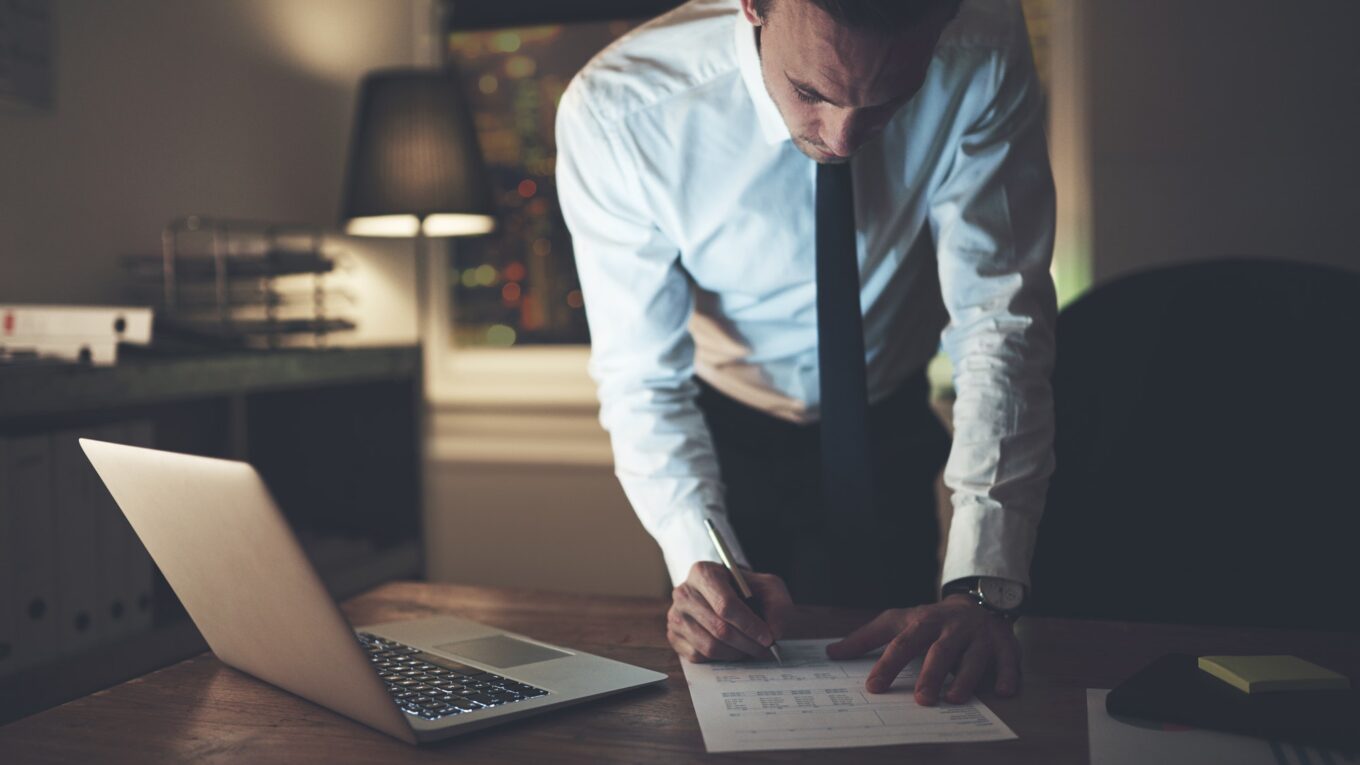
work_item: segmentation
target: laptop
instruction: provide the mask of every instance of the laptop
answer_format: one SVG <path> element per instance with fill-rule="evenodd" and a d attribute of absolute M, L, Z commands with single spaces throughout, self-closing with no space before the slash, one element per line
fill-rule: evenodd
<path fill-rule="evenodd" d="M 452 616 L 379 624 L 356 630 L 349 625 L 306 556 L 257 472 L 246 463 L 80 439 L 81 447 L 217 657 L 226 664 L 408 743 L 425 743 L 665 680 L 666 675 Z"/>

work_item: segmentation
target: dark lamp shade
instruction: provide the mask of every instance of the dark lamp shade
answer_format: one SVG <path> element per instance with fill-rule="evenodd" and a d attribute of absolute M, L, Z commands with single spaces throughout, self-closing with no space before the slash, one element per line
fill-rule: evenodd
<path fill-rule="evenodd" d="M 455 71 L 450 70 L 412 69 L 382 70 L 368 74 L 361 84 L 343 195 L 341 219 L 347 233 L 360 236 L 413 236 L 423 229 L 426 236 L 464 236 L 490 233 L 497 225 L 489 177 L 479 148 L 473 120 Z"/>

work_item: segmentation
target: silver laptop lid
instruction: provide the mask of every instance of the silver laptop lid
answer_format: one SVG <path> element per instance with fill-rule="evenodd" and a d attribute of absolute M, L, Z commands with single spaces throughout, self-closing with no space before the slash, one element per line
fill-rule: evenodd
<path fill-rule="evenodd" d="M 400 739 L 415 743 L 414 733 L 390 698 L 347 623 L 310 564 L 257 472 L 249 464 L 81 439 L 81 447 L 217 657 L 225 663 Z"/>

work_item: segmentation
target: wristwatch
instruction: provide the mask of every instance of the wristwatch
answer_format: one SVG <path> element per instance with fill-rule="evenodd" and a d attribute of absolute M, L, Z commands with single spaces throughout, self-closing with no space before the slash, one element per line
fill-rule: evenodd
<path fill-rule="evenodd" d="M 984 608 L 1008 619 L 1016 619 L 1023 609 L 1025 597 L 1025 588 L 1023 584 L 1003 578 L 982 576 L 984 577 L 968 577 L 951 581 L 942 587 L 942 597 L 958 593 L 967 594 Z"/>

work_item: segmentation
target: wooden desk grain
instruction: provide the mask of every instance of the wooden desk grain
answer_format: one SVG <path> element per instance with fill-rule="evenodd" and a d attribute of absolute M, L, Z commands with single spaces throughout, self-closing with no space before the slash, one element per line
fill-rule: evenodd
<path fill-rule="evenodd" d="M 420 749 L 406 745 L 231 669 L 206 654 L 0 728 L 0 763 L 412 763 L 453 761 L 471 763 L 636 763 L 805 761 L 809 762 L 1086 763 L 1085 687 L 1109 687 L 1162 653 L 1290 652 L 1323 663 L 1354 678 L 1360 675 L 1360 639 L 1350 634 L 1202 628 L 1028 618 L 1019 623 L 1026 670 L 1022 695 L 1010 700 L 982 697 L 1021 738 L 1009 742 L 707 755 L 677 659 L 664 641 L 665 600 L 612 598 L 423 583 L 393 583 L 348 601 L 343 608 L 355 625 L 441 614 L 453 614 L 668 673 L 668 683 L 478 732 Z M 799 637 L 841 634 L 870 616 L 865 612 L 819 609 L 800 613 Z"/>

